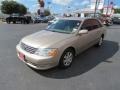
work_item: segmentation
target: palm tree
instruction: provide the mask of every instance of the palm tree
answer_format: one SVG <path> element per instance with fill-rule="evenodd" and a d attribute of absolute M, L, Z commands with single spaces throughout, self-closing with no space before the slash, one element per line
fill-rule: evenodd
<path fill-rule="evenodd" d="M 41 5 L 39 6 L 44 8 L 45 2 L 44 4 L 44 0 L 38 0 L 38 3 Z"/>
<path fill-rule="evenodd" d="M 40 11 L 39 9 L 40 15 L 44 16 L 44 7 L 45 5 L 44 0 L 38 0 L 38 2 L 40 6 Z"/>

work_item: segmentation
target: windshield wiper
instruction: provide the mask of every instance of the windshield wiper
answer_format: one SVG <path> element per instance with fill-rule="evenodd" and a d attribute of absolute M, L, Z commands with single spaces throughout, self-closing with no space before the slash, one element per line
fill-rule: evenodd
<path fill-rule="evenodd" d="M 62 33 L 66 34 L 70 34 L 71 33 L 65 32 L 53 31 L 54 32 Z"/>
<path fill-rule="evenodd" d="M 48 29 L 44 29 L 47 31 L 56 32 L 56 31 Z"/>
<path fill-rule="evenodd" d="M 60 33 L 71 34 L 68 32 L 61 32 L 54 30 L 46 29 L 44 30 L 54 32 Z"/>

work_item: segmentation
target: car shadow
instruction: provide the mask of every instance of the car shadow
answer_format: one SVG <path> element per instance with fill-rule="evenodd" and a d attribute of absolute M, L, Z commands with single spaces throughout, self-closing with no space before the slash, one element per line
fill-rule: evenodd
<path fill-rule="evenodd" d="M 105 40 L 103 46 L 99 48 L 94 47 L 89 49 L 77 56 L 76 57 L 71 67 L 70 67 L 66 69 L 59 69 L 58 67 L 48 70 L 43 71 L 35 70 L 34 69 L 32 70 L 39 74 L 45 77 L 57 79 L 65 79 L 81 75 L 96 67 L 99 64 L 103 62 L 110 63 L 114 62 L 113 60 L 111 61 L 107 60 L 110 58 L 119 50 L 119 46 L 117 42 L 109 41 Z"/>

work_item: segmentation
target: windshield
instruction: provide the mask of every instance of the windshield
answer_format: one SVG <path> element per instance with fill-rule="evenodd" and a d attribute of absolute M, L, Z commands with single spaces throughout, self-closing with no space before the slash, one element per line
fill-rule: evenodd
<path fill-rule="evenodd" d="M 76 31 L 73 30 L 77 30 L 80 25 L 81 22 L 78 20 L 58 20 L 56 21 L 50 25 L 48 26 L 47 30 L 55 32 L 66 33 L 71 33 Z"/>

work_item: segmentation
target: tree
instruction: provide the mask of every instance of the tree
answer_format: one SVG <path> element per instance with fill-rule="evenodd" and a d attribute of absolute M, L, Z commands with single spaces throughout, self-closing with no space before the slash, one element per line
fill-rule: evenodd
<path fill-rule="evenodd" d="M 25 14 L 27 13 L 27 9 L 24 5 L 20 4 L 19 7 L 18 12 L 19 10 L 20 14 L 24 15 Z"/>
<path fill-rule="evenodd" d="M 47 16 L 51 15 L 51 14 L 50 10 L 46 9 L 45 9 L 44 13 L 46 17 Z"/>
<path fill-rule="evenodd" d="M 8 1 L 6 0 L 2 2 L 1 9 L 2 13 L 6 14 L 10 14 L 8 15 L 15 13 L 17 13 L 23 15 L 27 13 L 27 9 L 24 5 L 20 4 L 15 1 Z"/>
<path fill-rule="evenodd" d="M 115 10 L 115 13 L 120 13 L 120 8 L 113 9 Z"/>
<path fill-rule="evenodd" d="M 40 7 L 44 7 L 45 5 L 44 1 L 42 0 L 38 0 L 38 1 L 40 5 Z"/>

